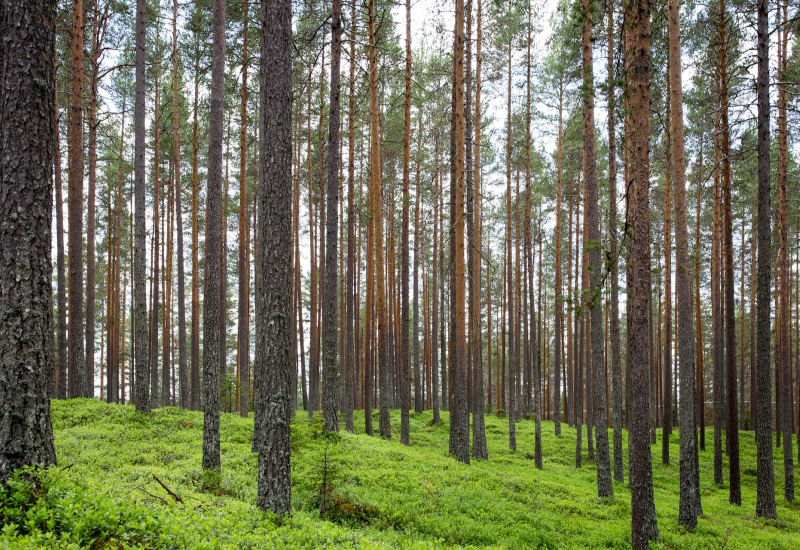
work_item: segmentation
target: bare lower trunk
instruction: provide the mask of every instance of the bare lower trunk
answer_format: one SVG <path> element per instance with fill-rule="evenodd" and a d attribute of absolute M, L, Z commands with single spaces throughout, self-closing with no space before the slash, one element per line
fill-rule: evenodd
<path fill-rule="evenodd" d="M 48 467 L 56 464 L 48 391 L 49 379 L 56 373 L 52 342 L 52 286 L 51 235 L 55 116 L 54 102 L 55 72 L 54 68 L 56 3 L 44 0 L 24 1 L 14 0 L 3 3 L 0 30 L 3 44 L 0 53 L 0 124 L 0 264 L 17 276 L 3 276 L 0 282 L 0 316 L 3 328 L 0 332 L 0 355 L 3 359 L 0 381 L 0 416 L 4 419 L 0 428 L 0 484 L 4 486 L 15 470 L 28 466 Z M 13 111 L 17 116 L 5 116 Z"/>

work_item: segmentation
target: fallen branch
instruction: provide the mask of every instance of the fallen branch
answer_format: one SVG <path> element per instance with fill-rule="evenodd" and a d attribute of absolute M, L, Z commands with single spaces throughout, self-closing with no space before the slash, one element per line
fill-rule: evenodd
<path fill-rule="evenodd" d="M 177 502 L 184 504 L 184 500 L 170 489 L 154 474 L 151 475 L 173 499 Z"/>
<path fill-rule="evenodd" d="M 214 502 L 204 501 L 195 497 L 190 496 L 186 497 L 197 501 L 201 503 L 200 507 L 201 506 L 205 505 L 206 506 L 225 507 L 227 506 L 223 503 L 218 503 Z"/>
<path fill-rule="evenodd" d="M 135 485 L 131 485 L 131 487 L 135 488 L 149 496 L 156 499 L 160 500 L 163 504 L 168 505 L 168 502 L 163 498 L 157 495 L 151 493 L 139 486 Z"/>

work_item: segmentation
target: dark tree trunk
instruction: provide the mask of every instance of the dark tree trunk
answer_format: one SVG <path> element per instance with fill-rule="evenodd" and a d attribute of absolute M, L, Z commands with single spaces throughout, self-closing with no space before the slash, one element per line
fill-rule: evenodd
<path fill-rule="evenodd" d="M 624 482 L 622 434 L 622 383 L 619 316 L 618 265 L 617 232 L 618 228 L 617 217 L 617 169 L 615 115 L 615 86 L 616 72 L 614 66 L 614 0 L 608 0 L 608 105 L 609 193 L 609 230 L 611 294 L 610 316 L 611 364 L 611 382 L 613 406 L 612 424 L 613 430 L 613 459 L 614 481 Z"/>
<path fill-rule="evenodd" d="M 339 178 L 341 158 L 340 143 L 340 72 L 342 23 L 341 19 L 342 5 L 341 0 L 333 0 L 331 60 L 330 102 L 327 179 L 327 214 L 323 308 L 322 315 L 322 410 L 325 431 L 338 432 L 339 428 L 338 412 L 339 386 L 337 363 L 337 342 L 338 296 L 337 292 L 338 278 L 338 234 Z"/>
<path fill-rule="evenodd" d="M 146 91 L 145 85 L 146 39 L 146 0 L 137 0 L 136 39 L 135 129 L 134 193 L 135 197 L 134 259 L 133 273 L 134 285 L 134 355 L 135 389 L 134 403 L 137 411 L 147 412 L 151 409 L 149 395 L 149 355 L 146 292 L 146 251 L 145 236 L 146 232 L 145 161 L 145 125 L 146 109 L 145 105 Z"/>
<path fill-rule="evenodd" d="M 410 0 L 405 1 L 406 22 L 404 113 L 403 166 L 401 253 L 401 320 L 401 338 L 400 393 L 401 427 L 400 442 L 409 446 L 409 410 L 410 406 L 409 371 L 409 255 L 410 151 L 411 101 L 411 9 Z M 415 392 L 415 412 L 421 412 L 421 392 L 418 359 L 418 341 L 415 340 L 414 388 Z M 414 280 L 414 324 L 418 323 L 417 312 L 417 275 L 415 271 Z M 415 249 L 419 243 L 419 236 L 415 232 Z M 417 187 L 417 198 L 419 195 L 419 187 Z M 415 260 L 419 258 L 415 255 Z"/>
<path fill-rule="evenodd" d="M 84 36 L 83 21 L 83 0 L 74 0 L 72 24 L 72 89 L 70 122 L 69 126 L 68 217 L 69 300 L 69 381 L 69 397 L 87 397 L 91 381 L 87 380 L 84 350 L 83 252 L 82 248 L 83 230 L 83 212 L 82 208 L 84 168 L 83 145 L 83 47 Z"/>
<path fill-rule="evenodd" d="M 604 350 L 603 308 L 602 304 L 603 266 L 601 262 L 601 248 L 596 165 L 594 113 L 594 88 L 592 72 L 593 63 L 592 42 L 592 24 L 593 0 L 582 0 L 582 13 L 583 19 L 582 34 L 583 102 L 583 159 L 584 181 L 586 192 L 586 237 L 584 243 L 584 252 L 587 256 L 590 273 L 590 290 L 589 305 L 593 407 L 589 412 L 593 417 L 593 425 L 596 429 L 596 462 L 598 486 L 598 496 L 603 497 L 613 497 L 613 490 L 608 441 L 608 420 L 606 398 L 606 378 Z"/>
<path fill-rule="evenodd" d="M 758 16 L 757 29 L 758 33 L 757 52 L 758 62 L 757 85 L 758 120 L 758 259 L 757 298 L 757 354 L 756 377 L 757 391 L 756 432 L 757 454 L 757 490 L 756 513 L 758 517 L 777 518 L 774 485 L 772 445 L 772 422 L 770 396 L 771 384 L 770 361 L 770 293 L 771 249 L 770 163 L 769 92 L 769 49 L 768 0 L 759 0 L 757 6 Z"/>
<path fill-rule="evenodd" d="M 676 285 L 677 309 L 677 351 L 680 368 L 679 376 L 680 382 L 680 487 L 679 524 L 688 529 L 695 529 L 700 511 L 700 488 L 698 484 L 697 444 L 695 426 L 694 391 L 695 383 L 691 283 L 689 274 L 688 231 L 686 220 L 685 157 L 681 61 L 679 0 L 669 0 L 669 81 L 671 117 L 672 161 L 675 195 Z"/>
<path fill-rule="evenodd" d="M 650 282 L 651 276 L 650 253 L 649 178 L 648 132 L 650 116 L 650 5 L 648 0 L 635 0 L 629 8 L 629 25 L 626 31 L 626 72 L 629 76 L 627 81 L 631 119 L 629 127 L 631 194 L 633 219 L 628 221 L 632 226 L 632 294 L 630 312 L 629 352 L 630 362 L 631 409 L 629 443 L 630 451 L 630 481 L 632 504 L 632 547 L 637 550 L 647 548 L 650 541 L 659 539 L 655 509 L 649 433 L 648 388 L 648 320 L 650 312 Z"/>
<path fill-rule="evenodd" d="M 4 419 L 0 428 L 0 485 L 4 485 L 15 470 L 30 465 L 44 467 L 56 464 L 48 391 L 49 378 L 55 375 L 52 341 L 52 286 L 51 235 L 55 116 L 54 102 L 55 74 L 54 66 L 56 2 L 49 0 L 18 1 L 10 0 L 0 6 L 0 113 L 0 190 L 0 269 L 6 275 L 0 281 L 0 358 L 0 416 Z"/>
<path fill-rule="evenodd" d="M 727 379 L 726 389 L 727 405 L 726 442 L 729 446 L 730 488 L 729 500 L 732 504 L 741 505 L 741 500 L 737 398 L 736 355 L 736 336 L 734 298 L 734 275 L 731 196 L 730 139 L 728 119 L 728 89 L 726 23 L 727 19 L 724 4 L 725 0 L 720 0 L 719 7 L 720 23 L 720 61 L 721 115 L 722 177 L 724 211 L 724 274 L 725 346 L 725 371 Z"/>
<path fill-rule="evenodd" d="M 192 295 L 191 334 L 190 399 L 190 409 L 195 410 L 200 410 L 201 401 L 200 396 L 200 318 L 199 285 L 199 263 L 198 259 L 199 243 L 198 198 L 199 193 L 198 184 L 198 113 L 200 68 L 199 33 L 195 33 L 195 42 L 194 91 L 192 137 L 192 279 L 191 283 Z"/>
<path fill-rule="evenodd" d="M 486 440 L 484 415 L 485 411 L 485 399 L 483 379 L 481 316 L 481 264 L 482 258 L 481 231 L 482 227 L 481 192 L 481 124 L 480 111 L 481 107 L 482 29 L 482 1 L 478 0 L 477 9 L 476 71 L 475 86 L 474 127 L 474 142 L 469 143 L 474 150 L 472 169 L 474 173 L 473 192 L 473 231 L 470 248 L 472 269 L 470 298 L 473 302 L 473 335 L 474 343 L 470 343 L 473 347 L 473 445 L 472 456 L 477 459 L 488 459 L 488 448 Z M 468 45 L 467 68 L 471 81 L 471 39 Z M 467 113 L 469 117 L 468 121 L 473 119 L 471 108 Z M 467 94 L 471 93 L 471 86 L 467 84 Z M 471 18 L 471 1 L 468 16 Z"/>
<path fill-rule="evenodd" d="M 353 1 L 351 9 L 350 62 L 348 132 L 348 221 L 347 254 L 346 307 L 346 352 L 345 356 L 346 364 L 352 368 L 351 375 L 346 376 L 344 410 L 346 418 L 346 430 L 352 434 L 354 430 L 353 416 L 354 399 L 355 357 L 359 355 L 356 343 L 355 317 L 361 313 L 356 311 L 355 280 L 356 276 L 355 251 L 356 244 L 355 225 L 355 199 L 354 195 L 355 177 L 355 63 L 356 25 L 356 3 Z"/>
<path fill-rule="evenodd" d="M 204 417 L 202 469 L 208 470 L 220 468 L 220 377 L 224 367 L 224 344 L 221 340 L 222 310 L 221 260 L 222 250 L 222 153 L 224 120 L 223 114 L 225 55 L 225 22 L 226 0 L 214 0 L 212 73 L 210 103 L 210 117 L 207 202 L 204 281 L 205 297 L 203 331 L 204 351 L 203 355 Z M 289 311 L 283 321 L 288 324 Z M 290 204 L 286 210 L 291 215 Z"/>
<path fill-rule="evenodd" d="M 249 355 L 250 345 L 250 323 L 249 236 L 249 224 L 247 188 L 247 105 L 249 18 L 249 0 L 244 0 L 242 9 L 243 26 L 242 65 L 240 151 L 240 186 L 239 225 L 239 254 L 238 277 L 239 293 L 238 316 L 238 354 L 239 376 L 238 382 L 239 394 L 239 410 L 242 417 L 248 417 L 250 390 L 250 359 Z"/>
<path fill-rule="evenodd" d="M 253 447 L 259 454 L 258 483 L 258 507 L 283 516 L 291 512 L 290 425 L 292 364 L 291 289 L 291 219 L 292 184 L 291 179 L 291 124 L 292 108 L 291 69 L 291 0 L 277 0 L 261 4 L 261 33 L 259 135 L 260 181 L 258 191 L 258 251 L 256 255 L 256 349 L 254 365 L 255 428 Z"/>

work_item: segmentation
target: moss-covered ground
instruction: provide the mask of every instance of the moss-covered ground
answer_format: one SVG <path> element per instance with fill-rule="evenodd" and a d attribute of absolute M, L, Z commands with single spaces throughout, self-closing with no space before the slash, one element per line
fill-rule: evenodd
<path fill-rule="evenodd" d="M 292 426 L 293 515 L 284 520 L 259 512 L 255 505 L 257 456 L 251 453 L 252 421 L 233 414 L 222 414 L 222 471 L 214 475 L 201 472 L 202 414 L 168 407 L 149 414 L 136 413 L 132 406 L 110 405 L 92 400 L 53 401 L 52 411 L 59 465 L 45 474 L 18 478 L 0 493 L 0 548 L 419 548 L 462 547 L 513 548 L 625 548 L 630 546 L 630 494 L 626 483 L 614 483 L 614 499 L 597 498 L 595 464 L 584 455 L 583 468 L 574 468 L 575 430 L 564 426 L 562 437 L 554 437 L 552 422 L 542 423 L 544 470 L 533 467 L 533 421 L 517 422 L 517 452 L 508 451 L 508 419 L 486 416 L 489 460 L 463 465 L 448 456 L 448 413 L 440 426 L 431 425 L 431 414 L 411 415 L 411 447 L 399 444 L 399 411 L 392 411 L 393 441 L 363 434 L 363 413 L 356 412 L 356 435 L 342 433 L 340 439 L 323 436 L 320 422 L 309 421 L 301 410 Z M 776 490 L 779 520 L 755 519 L 755 445 L 752 432 L 741 433 L 742 507 L 729 506 L 727 487 L 713 484 L 712 431 L 707 432 L 708 449 L 700 455 L 703 513 L 696 531 L 689 533 L 678 527 L 678 430 L 670 437 L 672 465 L 661 465 L 661 439 L 653 448 L 655 498 L 661 539 L 653 548 L 800 549 L 800 504 L 786 504 L 782 498 L 782 452 L 775 452 Z M 179 502 L 158 483 L 157 478 L 184 503 Z"/>

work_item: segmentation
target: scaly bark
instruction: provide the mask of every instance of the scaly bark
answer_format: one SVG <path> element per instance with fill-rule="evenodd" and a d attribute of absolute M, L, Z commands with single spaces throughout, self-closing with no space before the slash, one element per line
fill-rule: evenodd
<path fill-rule="evenodd" d="M 290 425 L 292 354 L 291 299 L 292 277 L 291 254 L 291 213 L 292 193 L 291 170 L 292 87 L 291 86 L 291 0 L 278 0 L 261 4 L 261 27 L 259 137 L 260 180 L 258 190 L 258 251 L 256 255 L 256 349 L 254 365 L 255 429 L 253 447 L 259 454 L 257 505 L 261 508 L 283 516 L 291 512 Z"/>
<path fill-rule="evenodd" d="M 220 339 L 222 287 L 221 283 L 222 225 L 222 154 L 224 121 L 223 117 L 225 42 L 225 22 L 226 0 L 214 0 L 213 15 L 212 77 L 211 82 L 208 169 L 204 285 L 205 298 L 203 332 L 204 349 L 203 358 L 204 415 L 203 432 L 203 456 L 202 465 L 204 470 L 219 469 L 221 465 L 220 454 L 220 377 L 224 367 L 224 344 Z M 283 322 L 288 322 L 288 310 Z M 286 213 L 292 212 L 287 204 Z M 259 459 L 259 471 L 262 464 Z"/>
<path fill-rule="evenodd" d="M 133 283 L 134 289 L 134 356 L 135 390 L 134 403 L 138 412 L 149 412 L 151 408 L 149 396 L 149 374 L 148 357 L 149 353 L 147 328 L 146 277 L 145 210 L 146 206 L 145 187 L 145 124 L 146 110 L 145 103 L 146 93 L 145 88 L 146 0 L 137 0 L 136 26 L 135 111 L 135 141 L 134 180 L 135 210 Z"/>
<path fill-rule="evenodd" d="M 325 431 L 338 432 L 339 428 L 338 412 L 339 386 L 337 367 L 337 338 L 338 296 L 337 292 L 338 276 L 337 256 L 338 252 L 338 233 L 339 179 L 341 156 L 339 132 L 340 126 L 340 80 L 341 40 L 343 25 L 341 20 L 342 4 L 341 0 L 333 0 L 331 62 L 330 103 L 327 178 L 327 224 L 326 228 L 325 285 L 322 318 L 322 369 L 323 383 L 322 408 Z"/>
<path fill-rule="evenodd" d="M 0 34 L 3 44 L 0 50 L 0 108 L 4 114 L 0 119 L 0 268 L 6 275 L 0 281 L 0 368 L 0 416 L 3 420 L 0 430 L 0 485 L 5 485 L 15 470 L 28 466 L 46 467 L 56 464 L 48 391 L 49 379 L 56 372 L 52 343 L 52 286 L 51 235 L 55 117 L 54 89 L 55 85 L 55 36 L 56 2 L 48 0 L 9 0 L 0 7 Z"/>
<path fill-rule="evenodd" d="M 631 196 L 632 232 L 631 254 L 632 264 L 632 294 L 629 315 L 630 321 L 629 343 L 631 400 L 630 435 L 630 475 L 632 522 L 632 546 L 635 550 L 647 548 L 650 541 L 658 540 L 658 529 L 655 511 L 648 418 L 648 318 L 650 310 L 650 277 L 649 155 L 648 147 L 650 108 L 650 0 L 632 0 L 626 6 L 629 16 L 625 31 L 625 63 L 628 76 L 627 89 L 631 120 L 625 131 L 629 131 Z"/>

